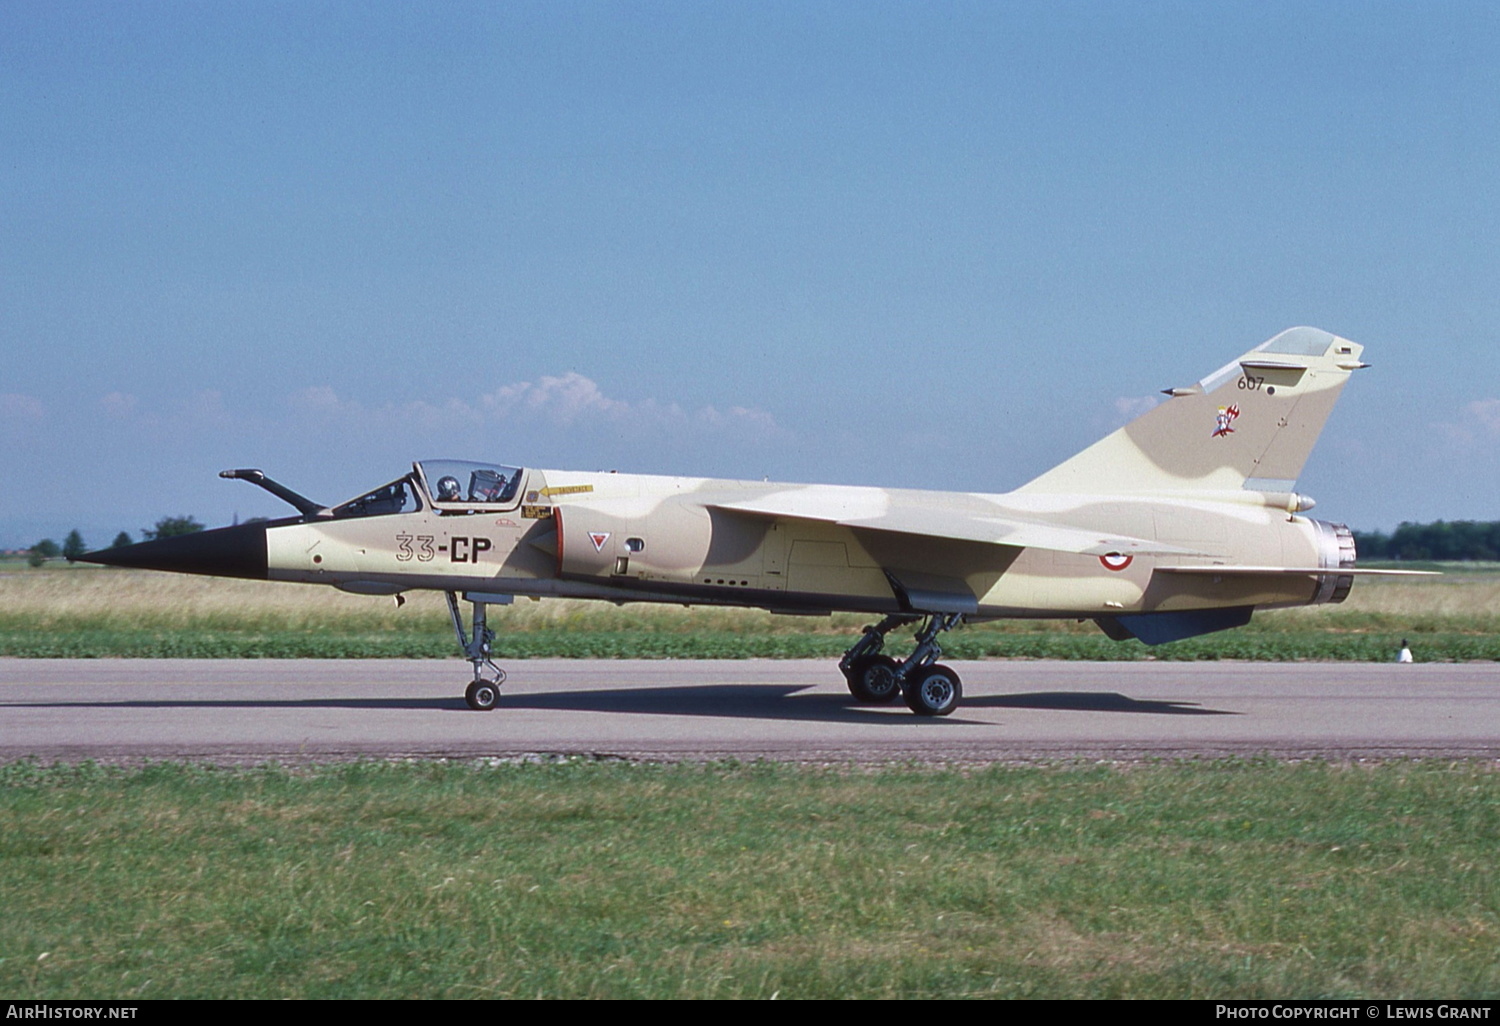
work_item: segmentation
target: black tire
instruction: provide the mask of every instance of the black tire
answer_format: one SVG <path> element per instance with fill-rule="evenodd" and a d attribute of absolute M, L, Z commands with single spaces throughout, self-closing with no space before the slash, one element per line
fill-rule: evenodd
<path fill-rule="evenodd" d="M 489 681 L 477 680 L 471 683 L 466 690 L 465 695 L 466 702 L 471 709 L 477 711 L 489 711 L 495 708 L 498 703 L 500 693 L 498 685 Z"/>
<path fill-rule="evenodd" d="M 917 671 L 902 690 L 904 699 L 911 710 L 919 716 L 948 716 L 960 705 L 962 698 L 961 679 L 951 668 L 940 664 L 936 664 Z"/>
<path fill-rule="evenodd" d="M 849 691 L 861 703 L 882 704 L 892 702 L 900 690 L 896 675 L 897 663 L 893 658 L 883 655 L 872 655 L 856 660 L 846 675 Z"/>

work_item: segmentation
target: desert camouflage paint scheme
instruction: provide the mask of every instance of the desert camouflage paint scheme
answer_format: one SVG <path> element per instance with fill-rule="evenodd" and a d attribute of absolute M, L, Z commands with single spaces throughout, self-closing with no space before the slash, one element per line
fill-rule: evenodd
<path fill-rule="evenodd" d="M 919 715 L 946 715 L 962 697 L 958 675 L 937 662 L 939 634 L 962 622 L 998 618 L 1089 618 L 1114 638 L 1157 644 L 1246 623 L 1254 609 L 1343 601 L 1357 572 L 1349 529 L 1302 516 L 1313 503 L 1293 490 L 1303 464 L 1352 370 L 1362 367 L 1360 346 L 1321 330 L 1293 327 L 1193 385 L 1166 390 L 1170 398 L 1083 452 L 1013 492 L 1000 495 L 576 472 L 445 461 L 419 461 L 410 475 L 333 509 L 322 508 L 252 471 L 225 471 L 270 489 L 299 508 L 299 517 L 88 554 L 96 562 L 330 585 L 361 594 L 390 595 L 417 588 L 446 591 L 460 644 L 475 668 L 467 699 L 478 710 L 495 706 L 504 674 L 490 662 L 485 606 L 524 596 L 750 606 L 803 615 L 852 610 L 882 615 L 840 662 L 852 693 L 865 702 L 902 698 Z M 887 631 L 920 620 L 915 652 L 900 662 L 881 653 Z M 466 634 L 456 603 L 460 593 L 474 605 L 473 635 Z"/>

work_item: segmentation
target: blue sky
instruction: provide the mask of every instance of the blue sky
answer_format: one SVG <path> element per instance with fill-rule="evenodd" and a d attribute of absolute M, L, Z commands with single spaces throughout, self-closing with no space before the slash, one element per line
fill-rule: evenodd
<path fill-rule="evenodd" d="M 445 456 L 543 466 L 994 491 L 1013 488 L 1111 430 L 1161 388 L 1191 382 L 1289 325 L 1312 324 L 1364 343 L 1372 367 L 1353 380 L 1300 482 L 1322 515 L 1368 529 L 1433 518 L 1500 520 L 1500 7 L 1460 3 L 81 3 L 4 0 L 0 15 L 0 548 L 79 528 L 94 545 L 176 513 L 214 524 L 286 508 L 217 470 L 252 465 L 325 502 L 399 476 L 414 458 Z"/>

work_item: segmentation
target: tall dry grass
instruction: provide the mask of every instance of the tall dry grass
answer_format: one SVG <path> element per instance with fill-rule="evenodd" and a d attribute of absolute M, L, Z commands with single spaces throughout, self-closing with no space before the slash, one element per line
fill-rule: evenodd
<path fill-rule="evenodd" d="M 162 630 L 188 628 L 267 631 L 334 630 L 362 633 L 372 631 L 449 629 L 447 605 L 439 592 L 412 591 L 400 608 L 392 598 L 351 595 L 330 587 L 113 569 L 50 569 L 0 572 L 0 629 L 56 630 L 77 628 Z M 774 616 L 761 610 L 643 604 L 619 607 L 605 602 L 561 599 L 536 602 L 521 598 L 509 607 L 491 607 L 491 625 L 512 632 L 562 628 L 672 632 L 719 631 L 758 633 L 849 633 L 871 619 L 868 615 L 842 614 L 831 617 Z"/>
<path fill-rule="evenodd" d="M 0 630 L 209 630 L 346 633 L 447 631 L 447 607 L 438 592 L 411 592 L 400 608 L 393 599 L 351 595 L 321 586 L 202 577 L 133 570 L 51 567 L 0 571 Z M 1500 634 L 1500 572 L 1461 573 L 1419 580 L 1359 579 L 1345 604 L 1260 613 L 1250 629 L 1259 631 L 1422 632 Z M 814 617 L 774 615 L 760 610 L 647 604 L 614 605 L 594 600 L 518 600 L 510 607 L 491 607 L 492 626 L 506 633 L 558 630 L 670 633 L 719 632 L 759 635 L 851 635 L 872 618 L 864 613 Z M 1013 621 L 976 626 L 980 630 L 1097 634 L 1094 624 L 1068 621 Z"/>
<path fill-rule="evenodd" d="M 1302 608 L 1277 612 L 1264 617 L 1300 629 L 1315 625 L 1334 630 L 1372 630 L 1455 631 L 1470 633 L 1500 633 L 1500 573 L 1489 571 L 1473 572 L 1457 569 L 1445 573 L 1443 577 L 1414 579 L 1358 578 L 1348 599 L 1340 605 Z"/>

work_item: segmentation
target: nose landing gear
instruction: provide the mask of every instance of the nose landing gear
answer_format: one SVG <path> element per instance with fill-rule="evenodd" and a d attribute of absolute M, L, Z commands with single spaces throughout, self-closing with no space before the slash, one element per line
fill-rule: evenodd
<path fill-rule="evenodd" d="M 507 674 L 490 659 L 491 645 L 496 635 L 487 626 L 487 603 L 472 595 L 468 596 L 473 608 L 472 636 L 466 636 L 456 593 L 450 591 L 445 593 L 451 617 L 461 650 L 473 666 L 473 679 L 465 691 L 465 699 L 470 708 L 476 711 L 489 711 L 498 704 L 501 686 Z"/>

